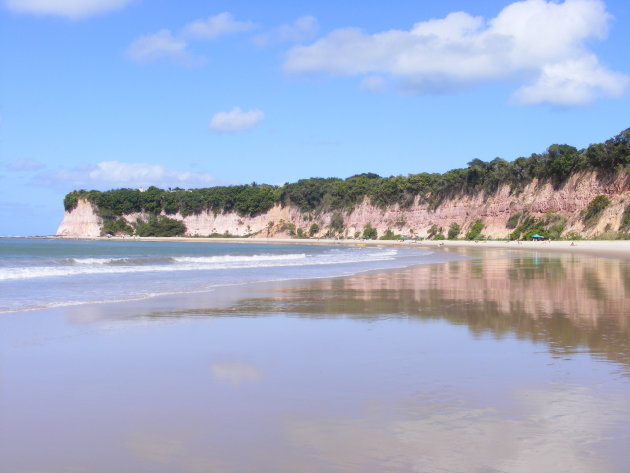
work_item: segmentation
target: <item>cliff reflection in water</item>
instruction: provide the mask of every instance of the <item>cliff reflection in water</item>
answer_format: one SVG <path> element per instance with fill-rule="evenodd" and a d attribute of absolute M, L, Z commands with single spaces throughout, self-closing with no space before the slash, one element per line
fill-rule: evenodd
<path fill-rule="evenodd" d="M 630 263 L 619 260 L 569 255 L 517 254 L 507 257 L 505 252 L 484 251 L 483 258 L 457 261 L 443 264 L 423 265 L 388 273 L 366 273 L 344 278 L 309 281 L 298 286 L 274 289 L 273 296 L 242 300 L 235 309 L 239 312 L 285 312 L 311 316 L 341 315 L 365 319 L 388 316 L 428 319 L 444 319 L 454 324 L 467 325 L 474 334 L 492 334 L 498 338 L 509 335 L 517 338 L 546 343 L 553 354 L 564 355 L 586 349 L 595 355 L 630 366 Z M 476 252 L 459 250 L 461 254 L 474 257 Z"/>

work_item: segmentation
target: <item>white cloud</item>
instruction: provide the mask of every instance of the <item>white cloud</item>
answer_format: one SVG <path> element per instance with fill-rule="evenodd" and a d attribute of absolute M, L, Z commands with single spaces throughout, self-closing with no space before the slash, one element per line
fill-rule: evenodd
<path fill-rule="evenodd" d="M 231 13 L 224 12 L 204 20 L 196 20 L 186 25 L 183 29 L 182 33 L 187 37 L 198 39 L 215 39 L 221 36 L 234 33 L 249 31 L 257 27 L 252 21 L 236 21 Z"/>
<path fill-rule="evenodd" d="M 236 21 L 230 13 L 225 12 L 204 20 L 196 20 L 186 25 L 179 34 L 174 34 L 168 29 L 163 29 L 153 34 L 142 36 L 131 43 L 126 51 L 126 55 L 130 60 L 140 63 L 147 63 L 162 59 L 169 59 L 175 63 L 187 66 L 194 66 L 206 63 L 206 58 L 192 53 L 188 49 L 191 40 L 215 39 L 223 35 L 251 30 L 256 27 L 251 21 L 244 22 Z"/>
<path fill-rule="evenodd" d="M 319 30 L 319 25 L 316 18 L 310 15 L 306 15 L 296 19 L 293 23 L 282 25 L 266 33 L 257 36 L 253 38 L 253 42 L 259 46 L 264 46 L 275 43 L 288 42 L 297 43 L 312 40 L 316 35 Z"/>
<path fill-rule="evenodd" d="M 128 48 L 126 52 L 127 57 L 135 62 L 142 63 L 146 63 L 161 59 L 167 58 L 176 63 L 189 66 L 200 64 L 205 62 L 205 58 L 194 55 L 187 50 L 188 45 L 186 41 L 180 38 L 173 36 L 170 30 L 164 29 L 154 34 L 143 36 L 134 41 Z"/>
<path fill-rule="evenodd" d="M 105 161 L 94 165 L 85 165 L 72 168 L 60 168 L 53 171 L 41 173 L 32 180 L 37 184 L 53 187 L 68 188 L 68 187 L 81 188 L 147 187 L 152 185 L 162 187 L 176 187 L 189 188 L 213 185 L 217 185 L 217 180 L 209 173 L 196 173 L 178 170 L 159 165 L 144 163 L 128 163 L 116 161 Z"/>
<path fill-rule="evenodd" d="M 9 171 L 18 172 L 23 172 L 34 171 L 39 170 L 45 167 L 45 165 L 37 161 L 24 159 L 25 160 L 19 160 L 8 163 L 6 167 Z"/>
<path fill-rule="evenodd" d="M 602 0 L 567 0 L 562 3 L 540 0 L 523 0 L 507 6 L 494 18 L 487 20 L 461 12 L 452 13 L 443 18 L 419 22 L 410 30 L 391 30 L 375 34 L 368 34 L 357 28 L 344 28 L 336 30 L 311 45 L 294 47 L 287 54 L 284 69 L 290 73 L 325 73 L 334 75 L 387 77 L 405 89 L 419 93 L 431 93 L 457 90 L 480 83 L 495 81 L 534 81 L 516 92 L 513 101 L 525 104 L 547 103 L 561 105 L 580 105 L 600 97 L 618 97 L 627 89 L 628 77 L 605 68 L 584 43 L 591 38 L 603 39 L 606 35 L 610 17 Z M 558 94 L 564 83 L 572 90 Z"/>
<path fill-rule="evenodd" d="M 5 0 L 4 4 L 10 10 L 21 13 L 25 13 L 63 16 L 72 19 L 79 19 L 95 15 L 122 8 L 134 0 Z"/>
<path fill-rule="evenodd" d="M 596 57 L 591 55 L 585 57 L 543 67 L 540 75 L 534 84 L 522 87 L 513 94 L 513 98 L 516 103 L 531 105 L 543 103 L 552 103 L 563 106 L 578 105 L 585 105 L 593 102 L 600 97 L 620 97 L 628 86 L 630 81 L 628 77 L 618 73 L 608 71 L 599 64 Z"/>
<path fill-rule="evenodd" d="M 257 109 L 244 112 L 239 107 L 235 107 L 229 112 L 218 112 L 213 116 L 209 126 L 212 130 L 226 132 L 232 132 L 246 130 L 251 128 L 264 118 L 264 113 L 260 110 Z"/>

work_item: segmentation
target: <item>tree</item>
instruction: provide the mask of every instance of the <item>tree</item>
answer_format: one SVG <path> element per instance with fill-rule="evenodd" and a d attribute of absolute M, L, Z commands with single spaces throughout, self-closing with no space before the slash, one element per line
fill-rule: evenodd
<path fill-rule="evenodd" d="M 439 227 L 435 224 L 433 224 L 428 231 L 428 236 L 429 238 L 433 238 L 438 234 L 442 232 L 442 227 Z"/>
<path fill-rule="evenodd" d="M 341 233 L 342 232 L 344 227 L 344 223 L 342 215 L 338 212 L 336 212 L 332 214 L 330 223 L 330 227 L 333 231 L 337 233 Z"/>
<path fill-rule="evenodd" d="M 376 240 L 378 237 L 378 233 L 376 229 L 372 227 L 371 223 L 369 223 L 364 227 L 363 234 L 363 238 L 365 239 L 369 239 Z"/>
<path fill-rule="evenodd" d="M 551 177 L 556 187 L 566 180 L 578 163 L 578 151 L 575 147 L 566 145 L 560 145 L 554 144 L 549 147 L 547 151 L 549 161 L 547 167 L 548 165 L 547 175 Z"/>
<path fill-rule="evenodd" d="M 235 212 L 243 216 L 252 216 L 266 212 L 275 205 L 293 205 L 305 214 L 320 216 L 333 213 L 328 231 L 332 235 L 344 232 L 343 212 L 348 212 L 367 198 L 374 205 L 383 207 L 397 204 L 401 209 L 417 203 L 426 205 L 430 211 L 436 210 L 446 198 L 456 195 L 494 192 L 499 186 L 508 185 L 515 195 L 534 179 L 560 184 L 578 170 L 595 170 L 601 179 L 624 168 L 630 170 L 630 128 L 603 143 L 593 144 L 581 150 L 565 144 L 553 144 L 543 153 L 518 158 L 511 163 L 497 157 L 488 162 L 478 159 L 471 160 L 466 168 L 450 170 L 444 173 L 423 173 L 384 177 L 371 173 L 357 174 L 346 179 L 332 178 L 311 178 L 276 186 L 253 183 L 247 185 L 225 186 L 186 190 L 178 188 L 165 190 L 152 186 L 143 192 L 136 189 L 117 189 L 104 192 L 80 190 L 70 192 L 64 199 L 64 209 L 71 212 L 82 198 L 91 203 L 101 219 L 115 221 L 120 217 L 141 212 L 145 215 L 189 215 L 212 211 L 215 215 L 226 212 Z M 510 221 L 510 226 L 522 224 L 522 219 Z M 439 235 L 442 231 L 437 229 L 431 236 Z"/>
<path fill-rule="evenodd" d="M 460 225 L 456 223 L 452 223 L 449 228 L 448 233 L 448 239 L 451 240 L 456 239 L 459 234 L 461 231 L 461 227 Z"/>
<path fill-rule="evenodd" d="M 181 220 L 172 219 L 162 215 L 158 216 L 152 214 L 146 221 L 138 218 L 134 226 L 135 228 L 135 233 L 140 236 L 168 237 L 182 235 L 186 232 L 186 226 Z"/>
<path fill-rule="evenodd" d="M 391 229 L 387 229 L 384 235 L 379 238 L 381 240 L 399 240 L 401 239 L 401 235 L 395 234 Z"/>

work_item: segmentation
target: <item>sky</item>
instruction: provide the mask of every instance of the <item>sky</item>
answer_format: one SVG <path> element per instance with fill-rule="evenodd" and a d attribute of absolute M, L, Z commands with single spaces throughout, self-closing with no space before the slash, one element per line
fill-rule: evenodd
<path fill-rule="evenodd" d="M 53 235 L 63 216 L 63 196 L 72 190 L 154 186 L 191 188 L 259 182 L 278 185 L 310 177 L 345 177 L 369 171 L 384 176 L 443 171 L 464 166 L 473 159 L 512 159 L 544 151 L 551 143 L 568 144 L 581 148 L 605 140 L 630 127 L 630 3 L 626 0 L 418 1 L 340 1 L 87 0 L 0 0 L 0 235 Z"/>

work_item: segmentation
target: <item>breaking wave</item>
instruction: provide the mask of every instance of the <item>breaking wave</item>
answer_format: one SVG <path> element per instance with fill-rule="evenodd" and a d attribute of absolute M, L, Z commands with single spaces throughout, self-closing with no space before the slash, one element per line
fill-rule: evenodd
<path fill-rule="evenodd" d="M 396 249 L 364 251 L 354 251 L 350 250 L 332 250 L 328 252 L 310 255 L 303 253 L 279 254 L 231 255 L 203 256 L 139 257 L 129 258 L 68 258 L 56 262 L 48 261 L 46 265 L 30 266 L 26 265 L 5 267 L 0 268 L 0 280 L 20 280 L 40 278 L 67 277 L 80 275 L 153 272 L 157 273 L 177 271 L 224 270 L 234 269 L 297 266 L 327 265 L 391 260 L 397 255 Z"/>

